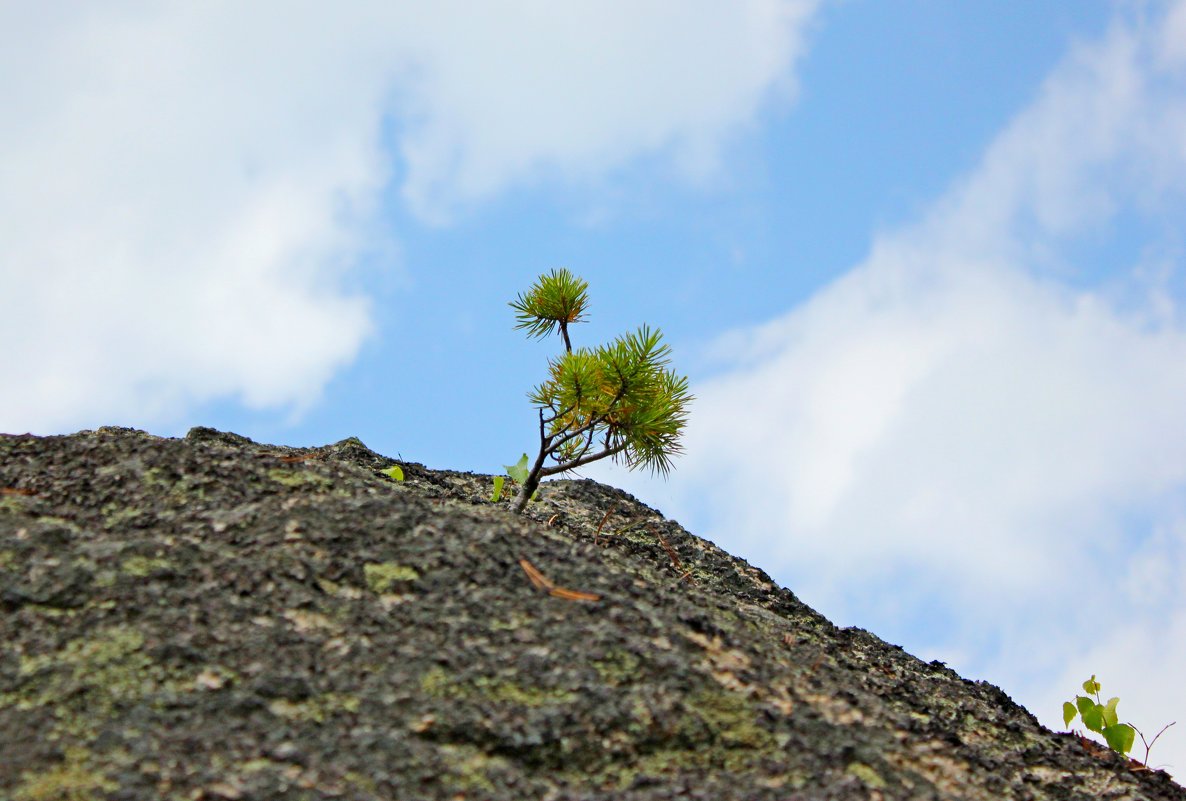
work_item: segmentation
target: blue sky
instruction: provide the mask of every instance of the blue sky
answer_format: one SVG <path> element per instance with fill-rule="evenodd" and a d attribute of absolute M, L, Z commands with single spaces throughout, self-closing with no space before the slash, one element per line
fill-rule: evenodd
<path fill-rule="evenodd" d="M 199 423 L 286 445 L 317 445 L 356 435 L 377 451 L 438 467 L 493 472 L 531 448 L 535 419 L 524 397 L 558 343 L 525 341 L 505 304 L 542 272 L 564 265 L 590 281 L 591 321 L 573 332 L 578 344 L 598 344 L 643 322 L 662 328 L 696 394 L 685 454 L 666 483 L 601 465 L 586 474 L 629 489 L 697 533 L 756 563 L 825 614 L 999 685 L 1057 729 L 1059 705 L 1093 671 L 1148 735 L 1185 711 L 1186 605 L 1178 589 L 1186 569 L 1186 286 L 1186 2 L 999 2 L 748 0 L 731 3 L 411 4 L 358 1 L 323 10 L 262 1 L 245 10 L 174 4 L 15 4 L 0 8 L 0 299 L 10 381 L 0 393 L 0 431 L 50 434 L 119 423 L 174 436 Z M 1186 736 L 1174 728 L 1158 743 L 1152 761 L 1183 770 Z"/>

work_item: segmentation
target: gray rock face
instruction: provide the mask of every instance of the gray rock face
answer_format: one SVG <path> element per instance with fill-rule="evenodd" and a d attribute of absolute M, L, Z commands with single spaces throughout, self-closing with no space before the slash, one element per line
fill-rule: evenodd
<path fill-rule="evenodd" d="M 394 463 L 352 439 L 314 450 L 267 446 L 204 428 L 175 441 L 123 428 L 61 437 L 0 436 L 0 798 L 27 801 L 106 799 L 771 799 L 1186 799 L 1186 792 L 1168 778 L 1065 734 L 1053 734 L 991 684 L 973 683 L 859 630 L 838 629 L 763 574 L 619 491 L 588 481 L 552 482 L 523 518 L 490 501 L 491 477 L 402 465 L 407 479 L 398 483 L 378 472 Z"/>

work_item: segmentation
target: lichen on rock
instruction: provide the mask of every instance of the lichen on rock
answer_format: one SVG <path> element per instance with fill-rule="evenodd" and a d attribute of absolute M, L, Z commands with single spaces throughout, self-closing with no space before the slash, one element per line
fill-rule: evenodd
<path fill-rule="evenodd" d="M 183 440 L 109 428 L 62 437 L 0 436 L 0 604 L 0 798 L 41 799 L 481 799 L 778 799 L 1185 799 L 1186 793 L 1162 772 L 1138 772 L 1116 754 L 1087 751 L 1075 738 L 1047 731 L 996 687 L 971 682 L 856 629 L 838 629 L 761 572 L 621 492 L 590 481 L 551 481 L 522 518 L 490 500 L 491 477 L 401 463 L 406 480 L 395 483 L 380 473 L 394 463 L 354 438 L 311 450 L 265 445 L 213 429 L 195 429 Z"/>

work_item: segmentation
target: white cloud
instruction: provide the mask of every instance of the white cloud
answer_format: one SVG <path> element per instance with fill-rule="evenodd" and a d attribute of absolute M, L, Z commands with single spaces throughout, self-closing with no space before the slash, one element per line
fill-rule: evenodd
<path fill-rule="evenodd" d="M 1082 537 L 1090 548 L 1104 548 L 1129 508 L 1147 508 L 1186 485 L 1186 374 L 1174 367 L 1186 362 L 1186 331 L 1119 314 L 1103 298 L 1039 281 L 1010 267 L 951 260 L 936 265 L 926 253 L 886 246 L 865 265 L 788 317 L 729 344 L 742 357 L 760 351 L 760 360 L 700 386 L 688 440 L 689 453 L 674 479 L 710 506 L 716 531 L 747 531 L 747 551 L 766 553 L 797 578 L 793 585 L 837 610 L 867 610 L 871 596 L 845 599 L 854 583 L 895 579 L 904 570 L 919 570 L 929 579 L 914 581 L 908 595 L 940 590 L 986 612 L 1015 613 L 1033 600 L 1032 593 L 1066 589 L 1058 574 Z M 772 520 L 786 538 L 771 537 Z"/>
<path fill-rule="evenodd" d="M 298 407 L 313 403 L 330 376 L 353 358 L 372 326 L 367 298 L 345 287 L 346 273 L 362 252 L 384 243 L 375 210 L 381 188 L 394 179 L 414 212 L 435 219 L 543 175 L 591 180 L 639 155 L 671 156 L 688 176 L 706 172 L 728 134 L 747 124 L 771 95 L 791 95 L 791 71 L 816 0 L 753 0 L 735 4 L 654 2 L 631 5 L 629 16 L 603 3 L 552 4 L 524 0 L 496 5 L 353 2 L 327 7 L 309 3 L 197 4 L 192 3 L 8 4 L 0 8 L 0 115 L 0 328 L 8 374 L 21 376 L 21 387 L 0 394 L 0 429 L 45 431 L 119 421 L 144 425 L 175 418 L 196 402 L 231 396 L 252 407 Z M 391 121 L 397 153 L 384 152 L 383 120 Z"/>
<path fill-rule="evenodd" d="M 789 100 L 795 88 L 789 68 L 803 50 L 803 32 L 819 0 L 754 0 L 744 3 L 666 0 L 631 4 L 628 15 L 615 5 L 585 0 L 577 3 L 449 4 L 449 10 L 417 21 L 418 77 L 404 99 L 415 110 L 401 148 L 410 168 L 403 194 L 414 209 L 430 217 L 445 214 L 454 206 L 486 198 L 509 184 L 556 172 L 576 179 L 595 178 L 637 156 L 670 150 L 684 174 L 694 177 L 713 172 L 721 142 L 740 125 L 748 123 L 772 92 Z M 457 19 L 469 21 L 462 32 Z"/>
<path fill-rule="evenodd" d="M 25 4 L 6 13 L 5 36 L 20 44 L 3 73 L 23 79 L 5 83 L 0 141 L 5 179 L 0 184 L 0 291 L 8 302 L 0 327 L 11 369 L 24 381 L 0 399 L 0 424 L 6 429 L 52 430 L 117 420 L 145 425 L 194 401 L 235 394 L 254 407 L 311 401 L 332 372 L 350 359 L 369 327 L 367 302 L 336 287 L 345 261 L 358 250 L 370 198 L 385 176 L 374 136 L 378 79 L 338 94 L 331 79 L 318 91 L 320 60 L 298 57 L 324 41 L 328 62 L 343 62 L 337 77 L 354 79 L 357 55 L 311 20 L 294 17 L 281 35 L 264 9 L 232 15 L 197 11 L 197 6 L 106 6 L 102 14 Z"/>
<path fill-rule="evenodd" d="M 1102 42 L 1076 45 L 1033 100 L 994 141 L 977 167 L 914 225 L 879 236 L 863 264 L 778 320 L 726 336 L 714 348 L 721 372 L 697 386 L 684 457 L 667 488 L 644 488 L 699 531 L 748 556 L 830 616 L 895 639 L 912 634 L 907 646 L 1013 690 L 1049 724 L 1060 728 L 1059 705 L 1094 670 L 1140 723 L 1167 722 L 1186 708 L 1180 673 L 1186 605 L 1180 595 L 1186 528 L 1179 524 L 1186 494 L 1186 320 L 1163 285 L 1169 245 L 1156 232 L 1178 226 L 1186 211 L 1186 64 L 1180 46 L 1186 1 L 1137 22 L 1119 20 Z M 1152 240 L 1126 244 L 1135 261 L 1112 264 L 1108 280 L 1096 282 L 1069 263 L 1122 213 L 1145 221 Z M 1153 755 L 1186 770 L 1186 741 L 1172 732 Z M 1181 254 L 1169 260 L 1181 277 Z"/>

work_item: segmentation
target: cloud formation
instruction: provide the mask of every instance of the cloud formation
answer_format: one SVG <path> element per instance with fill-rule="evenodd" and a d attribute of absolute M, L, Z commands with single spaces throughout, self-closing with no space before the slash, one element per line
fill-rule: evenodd
<path fill-rule="evenodd" d="M 1163 623 L 1177 631 L 1186 615 L 1174 575 L 1181 577 L 1186 479 L 1186 325 L 1167 285 L 1180 280 L 1183 259 L 1173 235 L 1186 210 L 1186 63 L 1181 46 L 1186 3 L 1178 2 L 1146 17 L 1119 18 L 1103 41 L 1078 44 L 968 174 L 916 224 L 878 236 L 865 261 L 780 319 L 734 332 L 715 344 L 718 373 L 697 387 L 684 458 L 665 491 L 665 504 L 705 533 L 748 555 L 831 617 L 894 637 L 909 630 L 928 632 L 909 646 L 956 663 L 960 670 L 1019 688 L 1046 722 L 1056 725 L 1057 695 L 1070 695 L 1087 674 L 1065 683 L 1066 675 L 1116 668 L 1109 688 L 1125 697 L 1120 680 L 1147 684 L 1144 664 L 1168 665 L 1143 698 L 1129 699 L 1128 710 L 1146 712 L 1157 692 L 1164 706 L 1186 708 L 1186 692 L 1170 676 L 1182 651 L 1165 648 Z M 1113 279 L 1103 283 L 1075 262 L 1122 215 L 1140 220 L 1145 240 L 1121 243 L 1127 262 L 1107 264 Z"/>
<path fill-rule="evenodd" d="M 792 69 L 816 0 L 753 0 L 735 4 L 652 2 L 636 5 L 629 19 L 596 2 L 568 4 L 561 15 L 551 4 L 524 1 L 497 5 L 354 2 L 326 8 L 271 1 L 250 5 L 104 3 L 101 7 L 12 4 L 0 8 L 0 68 L 9 79 L 0 84 L 0 296 L 7 302 L 0 328 L 10 374 L 22 376 L 21 391 L 0 394 L 0 429 L 48 432 L 117 421 L 145 425 L 176 418 L 195 403 L 228 397 L 255 408 L 300 408 L 313 403 L 330 376 L 352 360 L 372 327 L 368 299 L 350 284 L 350 267 L 391 237 L 376 214 L 380 193 L 394 182 L 413 213 L 436 221 L 517 184 L 547 177 L 589 182 L 643 154 L 669 158 L 689 177 L 709 172 L 726 137 L 748 124 L 770 97 L 793 94 Z"/>
<path fill-rule="evenodd" d="M 682 174 L 693 179 L 715 172 L 721 144 L 740 127 L 747 125 L 772 95 L 786 102 L 797 89 L 791 68 L 804 50 L 804 32 L 819 3 L 815 0 L 752 0 L 742 3 L 664 0 L 632 5 L 629 14 L 603 3 L 584 0 L 565 4 L 537 2 L 491 5 L 451 2 L 414 20 L 414 33 L 407 42 L 418 72 L 399 101 L 410 111 L 399 114 L 408 124 L 400 146 L 409 170 L 401 190 L 412 209 L 434 219 L 461 205 L 484 199 L 512 184 L 554 175 L 573 180 L 595 179 L 639 156 L 668 153 Z M 456 20 L 468 21 L 463 31 Z"/>

